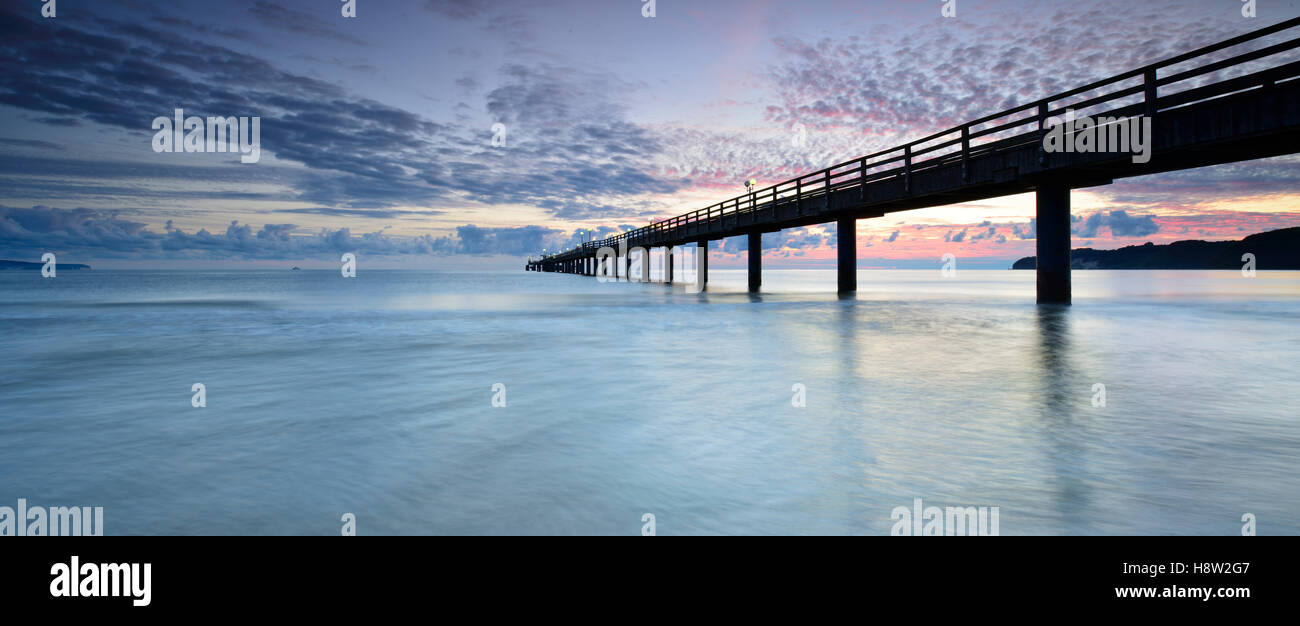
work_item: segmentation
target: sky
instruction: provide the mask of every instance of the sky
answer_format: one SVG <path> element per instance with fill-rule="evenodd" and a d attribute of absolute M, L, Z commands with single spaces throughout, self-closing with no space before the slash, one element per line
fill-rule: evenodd
<path fill-rule="evenodd" d="M 1243 17 L 1242 0 L 956 0 L 954 18 L 941 15 L 948 0 L 655 0 L 652 18 L 646 0 L 355 0 L 355 17 L 344 17 L 344 0 L 0 0 L 0 258 L 37 261 L 44 252 L 99 268 L 334 268 L 345 251 L 369 268 L 495 269 L 521 267 L 524 257 L 697 209 L 740 194 L 751 177 L 764 186 L 912 140 L 997 111 L 1300 15 L 1300 0 L 1256 0 L 1255 17 Z M 1117 181 L 1073 192 L 1074 247 L 1106 248 L 1189 239 L 1222 240 L 1300 224 L 1300 158 L 1291 156 Z M 948 252 L 972 266 L 1003 267 L 1034 252 L 1033 196 L 1021 195 L 894 214 L 858 222 L 860 267 L 932 267 Z M 155 117 L 171 118 L 177 108 L 190 115 L 260 117 L 260 159 L 245 164 L 239 154 L 155 150 Z M 834 268 L 836 231 L 833 223 L 763 235 L 765 268 Z M 714 267 L 743 267 L 746 241 L 736 237 L 715 244 Z"/>

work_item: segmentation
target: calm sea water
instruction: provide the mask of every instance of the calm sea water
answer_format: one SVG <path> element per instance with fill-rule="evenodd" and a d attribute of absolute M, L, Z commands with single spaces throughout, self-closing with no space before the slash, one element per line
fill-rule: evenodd
<path fill-rule="evenodd" d="M 356 514 L 358 534 L 640 534 L 643 513 L 653 513 L 658 534 L 889 534 L 896 506 L 998 506 L 1001 534 L 1239 534 L 1244 512 L 1257 516 L 1259 534 L 1300 534 L 1300 332 L 1300 272 L 1262 272 L 1251 280 L 1235 272 L 1075 272 L 1075 305 L 1069 309 L 1035 307 L 1033 272 L 963 271 L 946 280 L 935 271 L 861 271 L 855 298 L 836 297 L 833 271 L 767 271 L 762 295 L 744 294 L 744 272 L 714 270 L 706 295 L 679 293 L 658 284 L 601 284 L 590 278 L 552 274 L 361 271 L 354 280 L 329 272 L 62 272 L 53 280 L 32 272 L 0 272 L 0 505 L 103 506 L 106 534 L 339 534 L 343 513 Z M 192 384 L 206 385 L 206 408 L 191 407 Z M 791 406 L 796 383 L 806 387 L 806 407 Z M 505 385 L 505 407 L 491 406 L 496 383 Z M 1105 384 L 1106 406 L 1093 407 L 1096 383 Z"/>

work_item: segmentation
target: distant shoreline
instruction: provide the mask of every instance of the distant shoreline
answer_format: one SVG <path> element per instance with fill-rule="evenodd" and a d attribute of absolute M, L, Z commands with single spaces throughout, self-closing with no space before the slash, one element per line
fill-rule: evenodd
<path fill-rule="evenodd" d="M 1160 245 L 1149 243 L 1110 250 L 1097 250 L 1090 248 L 1079 248 L 1071 251 L 1071 268 L 1082 270 L 1091 269 L 1114 270 L 1130 269 L 1137 270 L 1198 270 L 1241 269 L 1246 262 L 1243 257 L 1248 254 L 1253 255 L 1258 270 L 1300 270 L 1300 226 L 1250 235 L 1241 240 L 1209 242 L 1200 240 L 1189 240 Z M 1013 270 L 1036 269 L 1036 256 L 1021 258 L 1012 265 Z"/>
<path fill-rule="evenodd" d="M 39 270 L 43 268 L 45 264 L 38 262 L 29 262 L 9 260 L 0 260 L 0 270 Z M 63 263 L 56 263 L 55 267 L 56 271 L 63 270 L 90 270 L 92 266 L 85 264 Z"/>

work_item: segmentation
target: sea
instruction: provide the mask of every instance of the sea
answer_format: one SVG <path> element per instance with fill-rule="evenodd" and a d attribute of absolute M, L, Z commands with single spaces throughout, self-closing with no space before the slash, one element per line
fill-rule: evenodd
<path fill-rule="evenodd" d="M 584 276 L 513 271 L 361 271 L 347 279 L 338 271 L 62 271 L 50 279 L 35 271 L 0 271 L 0 506 L 102 506 L 105 535 L 340 535 L 440 534 L 675 535 L 888 535 L 899 531 L 900 510 L 918 506 L 996 508 L 1000 535 L 1240 535 L 1248 524 L 1260 535 L 1300 534 L 1300 271 L 1075 271 L 1073 306 L 1036 306 L 1034 271 L 861 270 L 855 295 L 836 295 L 834 270 L 767 270 L 759 294 L 747 294 L 745 271 L 714 268 L 704 293 L 658 283 L 603 282 Z"/>

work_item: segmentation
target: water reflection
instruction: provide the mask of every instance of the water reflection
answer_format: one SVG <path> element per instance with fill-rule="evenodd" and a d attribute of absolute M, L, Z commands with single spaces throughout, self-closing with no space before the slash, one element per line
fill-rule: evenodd
<path fill-rule="evenodd" d="M 1043 395 L 1045 399 L 1045 416 L 1055 418 L 1067 423 L 1071 419 L 1072 403 L 1071 396 L 1078 396 L 1072 393 L 1069 377 L 1071 344 L 1069 322 L 1070 307 L 1059 305 L 1041 305 L 1037 307 L 1036 318 L 1038 330 L 1038 358 L 1042 373 Z"/>
<path fill-rule="evenodd" d="M 1049 481 L 1053 486 L 1054 508 L 1069 533 L 1085 533 L 1091 530 L 1085 520 L 1096 515 L 1091 490 L 1088 485 L 1087 457 L 1085 448 L 1079 443 L 1084 439 L 1086 427 L 1082 422 L 1081 403 L 1088 402 L 1088 387 L 1074 374 L 1078 369 L 1074 356 L 1070 322 L 1071 307 L 1060 305 L 1041 305 L 1037 307 L 1038 349 L 1043 399 L 1042 426 L 1051 455 L 1048 465 L 1051 469 Z"/>

